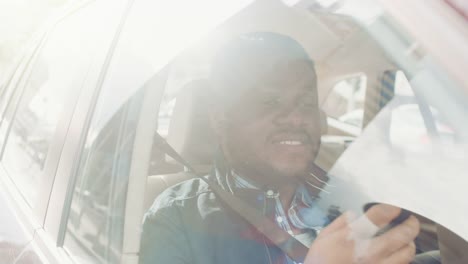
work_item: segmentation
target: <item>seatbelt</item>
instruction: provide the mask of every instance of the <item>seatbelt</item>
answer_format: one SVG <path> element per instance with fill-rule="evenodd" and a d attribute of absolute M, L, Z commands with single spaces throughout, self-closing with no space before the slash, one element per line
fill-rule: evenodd
<path fill-rule="evenodd" d="M 201 175 L 187 162 L 168 144 L 166 140 L 157 133 L 155 133 L 154 139 L 154 143 L 169 156 L 187 168 L 195 177 L 199 178 L 205 182 L 219 198 L 238 214 L 254 227 L 269 240 L 273 243 L 292 259 L 296 262 L 301 263 L 303 262 L 308 252 L 308 248 L 287 232 L 278 226 L 270 219 L 263 215 L 254 208 L 229 192 L 223 189 L 219 184 L 212 182 Z"/>

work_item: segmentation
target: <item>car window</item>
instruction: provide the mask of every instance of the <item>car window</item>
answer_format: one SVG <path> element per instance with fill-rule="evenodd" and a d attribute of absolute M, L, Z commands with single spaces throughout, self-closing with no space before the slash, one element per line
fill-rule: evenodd
<path fill-rule="evenodd" d="M 202 175 L 228 181 L 226 189 L 234 193 L 238 188 L 259 189 L 296 182 L 285 176 L 297 177 L 313 195 L 313 203 L 304 205 L 304 200 L 298 200 L 301 206 L 314 209 L 314 222 L 306 226 L 291 220 L 289 208 L 278 209 L 273 219 L 283 230 L 291 232 L 306 229 L 312 241 L 339 214 L 348 210 L 362 214 L 364 205 L 373 202 L 393 204 L 412 211 L 422 224 L 422 231 L 416 239 L 417 253 L 437 251 L 447 242 L 438 237 L 442 225 L 466 240 L 468 233 L 458 208 L 466 208 L 463 196 L 466 131 L 460 123 L 467 118 L 463 106 L 468 98 L 424 49 L 392 20 L 377 3 L 352 1 L 319 1 L 283 4 L 271 1 L 258 1 L 244 8 L 222 24 L 223 19 L 213 19 L 220 27 L 193 25 L 177 16 L 156 16 L 153 12 L 169 11 L 190 19 L 191 12 L 177 13 L 171 3 L 165 5 L 137 1 L 122 31 L 108 75 L 114 77 L 106 81 L 82 152 L 73 195 L 64 246 L 72 256 L 98 262 L 139 259 L 151 263 L 151 258 L 205 262 L 207 256 L 230 256 L 233 260 L 243 254 L 232 255 L 232 248 L 219 248 L 220 242 L 232 242 L 231 229 L 216 221 L 224 209 L 205 196 L 183 208 L 192 199 L 209 192 L 199 180 L 190 180 L 187 171 L 193 168 Z M 152 148 L 152 153 L 133 153 L 134 127 L 142 100 L 138 91 L 143 88 L 160 92 L 160 100 L 155 101 L 157 112 L 140 112 L 154 115 L 154 138 L 144 143 Z M 243 41 L 251 39 L 261 42 L 270 38 L 284 44 L 303 60 L 284 63 L 275 61 L 284 49 L 258 49 L 251 53 Z M 131 155 L 144 160 L 149 154 L 145 191 L 127 191 L 127 183 L 140 182 L 141 178 L 129 176 L 128 168 Z M 124 199 L 137 209 L 143 207 L 146 214 L 130 215 L 130 208 L 122 206 Z M 249 250 L 255 246 L 255 231 L 247 229 L 241 234 L 249 237 Z M 218 238 L 193 246 L 188 241 L 199 239 L 200 234 Z M 154 81 L 161 71 L 167 71 L 167 79 Z M 161 17 L 177 27 L 168 31 Z M 187 163 L 181 162 L 165 143 L 171 146 Z M 166 211 L 175 205 L 179 206 L 174 217 Z M 141 230 L 141 243 L 135 242 L 135 230 Z M 230 224 L 231 218 L 222 216 L 223 221 Z M 368 13 L 360 11 L 362 7 L 369 7 Z M 265 202 L 253 199 L 250 204 Z M 188 179 L 168 191 L 164 190 Z M 243 225 L 237 222 L 229 227 Z"/>
<path fill-rule="evenodd" d="M 409 82 L 402 70 L 395 73 L 395 97 L 393 100 L 399 103 L 392 107 L 391 117 L 390 138 L 390 142 L 394 145 L 404 145 L 414 150 L 430 144 L 431 138 L 435 137 L 442 142 L 451 145 L 457 143 L 457 136 L 453 128 L 439 110 L 433 106 L 417 100 Z"/>
<path fill-rule="evenodd" d="M 33 205 L 39 191 L 38 185 L 44 180 L 42 175 L 51 145 L 63 114 L 72 111 L 96 52 L 98 45 L 94 45 L 99 39 L 99 32 L 100 28 L 89 22 L 83 23 L 83 17 L 98 15 L 95 9 L 89 8 L 71 15 L 55 26 L 45 44 L 41 49 L 24 84 L 24 88 L 20 86 L 15 91 L 20 102 L 12 101 L 2 124 L 2 132 L 7 126 L 10 131 L 3 155 L 3 165 L 12 179 L 18 186 L 29 204 Z"/>
<path fill-rule="evenodd" d="M 363 125 L 364 117 L 364 101 L 366 93 L 366 77 L 363 73 L 347 78 L 336 83 L 333 87 L 328 95 L 327 95 L 322 107 L 323 110 L 331 120 L 327 121 L 331 126 L 336 123 L 342 124 L 341 129 L 345 133 L 356 136 L 359 134 Z"/>
<path fill-rule="evenodd" d="M 139 115 L 144 91 L 139 91 L 117 108 L 112 100 L 108 100 L 103 91 L 97 105 L 91 125 L 87 134 L 86 142 L 80 156 L 80 160 L 75 182 L 72 191 L 72 196 L 64 243 L 64 247 L 74 259 L 94 263 L 117 263 L 120 258 L 122 245 L 126 195 L 135 134 L 136 125 Z"/>
<path fill-rule="evenodd" d="M 455 181 L 463 181 L 462 171 L 467 170 L 461 161 L 466 152 L 463 134 L 465 130 L 456 125 L 461 119 L 461 107 L 454 111 L 452 105 L 467 99 L 460 87 L 449 81 L 446 75 L 436 64 L 429 54 L 388 16 L 379 5 L 369 5 L 369 8 L 375 8 L 374 12 L 359 12 L 359 4 L 350 0 L 334 7 L 336 12 L 343 12 L 358 19 L 373 39 L 387 52 L 387 56 L 393 61 L 399 70 L 382 69 L 379 79 L 371 82 L 366 95 L 364 113 L 364 129 L 361 135 L 354 139 L 334 162 L 329 171 L 329 175 L 345 182 L 345 188 L 335 190 L 323 200 L 338 198 L 347 207 L 354 203 L 360 204 L 369 198 L 398 205 L 411 210 L 418 214 L 422 225 L 422 231 L 416 242 L 419 251 L 438 249 L 438 245 L 450 244 L 448 239 L 437 239 L 443 226 L 458 226 L 459 235 L 464 232 L 459 222 L 442 216 L 452 214 L 458 210 L 452 208 L 452 202 L 462 207 L 460 198 L 452 197 L 453 191 L 458 188 L 447 182 L 449 178 Z M 435 190 L 444 201 L 433 199 L 425 206 L 419 197 L 426 197 Z M 360 190 L 361 194 L 353 193 L 350 189 Z M 451 168 L 444 173 L 442 167 Z M 447 209 L 446 213 L 440 213 L 442 208 Z"/>
<path fill-rule="evenodd" d="M 3 117 L 7 108 L 9 102 L 11 102 L 11 98 L 14 91 L 14 88 L 17 82 L 20 77 L 24 72 L 24 68 L 27 66 L 23 64 L 27 64 L 25 59 L 24 59 L 19 63 L 19 66 L 12 69 L 10 75 L 5 75 L 10 77 L 9 78 L 5 80 L 0 88 L 0 111 L 2 119 L 3 121 Z M 4 137 L 5 135 L 4 130 L 0 130 L 0 137 L 3 143 Z"/>

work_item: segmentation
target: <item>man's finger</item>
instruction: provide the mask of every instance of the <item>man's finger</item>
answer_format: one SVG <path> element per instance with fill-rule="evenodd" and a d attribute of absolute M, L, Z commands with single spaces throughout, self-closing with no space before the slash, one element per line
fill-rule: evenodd
<path fill-rule="evenodd" d="M 411 243 L 395 252 L 383 261 L 382 264 L 405 264 L 409 263 L 414 259 L 416 251 L 415 243 Z"/>
<path fill-rule="evenodd" d="M 420 227 L 419 222 L 416 217 L 410 216 L 409 218 L 399 225 L 396 226 L 389 230 L 385 233 L 373 239 L 371 250 L 376 254 L 383 256 L 387 256 L 391 255 L 396 251 L 404 247 L 410 243 L 415 239 L 419 232 Z"/>
<path fill-rule="evenodd" d="M 386 226 L 387 225 L 400 214 L 401 210 L 400 208 L 393 206 L 385 204 L 379 204 L 372 206 L 365 214 L 369 220 L 377 226 L 377 227 L 382 228 Z"/>
<path fill-rule="evenodd" d="M 368 239 L 372 237 L 379 231 L 379 227 L 376 225 L 371 221 L 368 219 L 367 215 L 363 215 L 349 225 L 349 233 L 348 238 L 356 241 L 364 239 Z"/>
<path fill-rule="evenodd" d="M 378 204 L 371 207 L 365 214 L 360 217 L 355 221 L 349 225 L 350 227 L 349 239 L 359 240 L 362 239 L 367 239 L 372 237 L 382 228 L 388 225 L 392 220 L 398 216 L 402 209 L 393 206 L 382 204 Z"/>
<path fill-rule="evenodd" d="M 349 211 L 344 213 L 337 218 L 330 224 L 320 232 L 320 236 L 324 236 L 346 227 L 349 223 L 353 222 L 356 218 L 355 214 Z"/>

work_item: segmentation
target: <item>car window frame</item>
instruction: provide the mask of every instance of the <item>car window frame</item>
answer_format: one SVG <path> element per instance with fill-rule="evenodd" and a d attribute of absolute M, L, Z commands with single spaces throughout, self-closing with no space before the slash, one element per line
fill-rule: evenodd
<path fill-rule="evenodd" d="M 114 54 L 115 48 L 115 43 L 119 36 L 122 22 L 125 16 L 125 11 L 128 10 L 130 1 L 125 0 L 115 1 L 115 7 L 116 11 L 112 17 L 113 21 L 105 31 L 110 35 L 100 45 L 96 54 L 95 62 L 91 64 L 84 82 L 82 86 L 82 92 L 77 100 L 75 109 L 71 114 L 68 126 L 68 131 L 65 136 L 60 154 L 60 158 L 54 171 L 54 177 L 48 193 L 48 202 L 44 207 L 37 210 L 43 217 L 43 228 L 36 232 L 37 236 L 34 240 L 37 246 L 50 257 L 68 263 L 76 263 L 72 256 L 62 247 L 63 243 L 63 236 L 65 232 L 63 222 L 68 220 L 68 210 L 70 195 L 70 185 L 73 181 L 78 164 L 75 158 L 80 155 L 99 95 L 111 59 Z M 84 3 L 80 3 L 76 6 L 67 15 L 78 12 L 88 4 L 98 0 L 89 0 Z"/>
<path fill-rule="evenodd" d="M 70 107 L 66 107 L 60 115 L 44 168 L 41 173 L 44 180 L 41 185 L 36 205 L 32 208 L 27 203 L 19 188 L 10 177 L 0 161 L 0 182 L 4 184 L 13 203 L 22 225 L 32 237 L 32 242 L 36 250 L 43 258 L 57 260 L 61 263 L 72 263 L 68 255 L 63 253 L 57 246 L 57 234 L 53 234 L 54 229 L 45 226 L 52 218 L 61 218 L 61 210 L 57 210 L 57 197 L 53 196 L 54 189 L 60 189 L 62 185 L 55 183 L 66 182 L 70 176 L 59 171 L 64 152 L 69 151 L 66 147 L 71 138 L 76 137 L 81 131 L 81 127 L 76 125 L 76 119 L 87 114 L 92 105 L 89 95 L 93 95 L 97 87 L 97 80 L 101 78 L 105 68 L 105 60 L 107 53 L 111 54 L 113 50 L 107 40 L 99 44 L 96 54 L 105 54 L 99 56 L 104 58 L 98 59 L 90 64 L 83 78 L 82 90 L 76 89 L 76 94 L 68 96 L 67 105 L 74 105 Z M 5 109 L 1 114 L 2 122 L 8 106 L 14 108 L 11 121 L 14 121 L 21 95 L 24 91 L 38 58 L 54 31 L 55 27 L 77 12 L 98 0 L 88 0 L 83 2 L 71 4 L 62 14 L 40 30 L 40 36 L 39 41 L 33 42 L 30 50 L 21 58 L 9 77 L 2 85 L 2 92 L 8 89 L 14 89 L 5 104 Z M 107 28 L 112 39 L 116 33 L 117 23 L 113 23 L 111 28 Z M 7 141 L 12 122 L 6 127 L 7 131 L 2 149 L 2 154 Z M 121 12 L 112 15 L 118 22 L 121 18 Z M 121 4 L 127 3 L 127 0 L 120 0 Z M 76 111 L 77 107 L 83 111 Z M 57 140 L 57 135 L 61 136 Z"/>
<path fill-rule="evenodd" d="M 6 185 L 10 195 L 14 197 L 15 205 L 19 207 L 19 214 L 21 219 L 32 219 L 32 223 L 29 221 L 22 221 L 26 228 L 34 230 L 41 227 L 44 220 L 45 215 L 38 209 L 46 206 L 48 198 L 46 189 L 52 188 L 51 184 L 42 185 L 38 194 L 38 200 L 34 207 L 29 206 L 24 196 L 20 186 L 17 186 L 12 177 L 4 168 L 3 160 L 3 156 L 6 144 L 8 141 L 10 131 L 16 115 L 17 110 L 26 86 L 29 81 L 32 71 L 36 65 L 37 60 L 39 55 L 46 44 L 48 39 L 48 34 L 44 33 L 39 42 L 33 44 L 32 52 L 26 53 L 13 73 L 12 77 L 6 82 L 2 92 L 8 92 L 8 89 L 13 89 L 6 100 L 1 113 L 1 129 L 5 129 L 5 134 L 0 143 L 0 179 Z M 54 158 L 48 158 L 41 174 L 47 179 L 51 177 L 50 173 L 47 173 L 46 169 L 59 161 L 55 156 Z M 10 123 L 4 124 L 6 114 L 8 110 L 12 111 Z M 51 149 L 59 148 L 61 144 L 57 144 L 54 139 L 51 143 Z M 63 115 L 60 116 L 57 131 L 64 121 Z"/>
<path fill-rule="evenodd" d="M 44 168 L 41 173 L 43 180 L 40 185 L 38 195 L 38 202 L 31 208 L 26 201 L 26 206 L 30 208 L 32 214 L 39 222 L 43 223 L 46 216 L 47 208 L 57 169 L 61 154 L 66 138 L 73 113 L 81 91 L 78 89 L 74 89 L 73 94 L 67 97 L 65 104 L 73 107 L 65 107 L 58 120 L 54 133 L 53 139 L 50 146 Z M 24 71 L 19 78 L 16 84 L 15 90 L 11 95 L 9 102 L 10 106 L 13 110 L 10 124 L 8 124 L 6 135 L 2 145 L 0 159 L 2 159 L 8 139 L 10 131 L 16 117 L 16 113 L 26 87 L 29 82 L 32 72 L 37 65 L 38 58 L 41 53 L 48 44 L 51 37 L 55 32 L 56 27 L 59 26 L 69 18 L 96 0 L 89 0 L 73 6 L 51 24 L 46 26 L 44 34 L 39 43 L 36 47 L 32 56 L 27 62 Z M 87 79 L 92 72 L 89 68 L 82 79 Z M 10 175 L 6 172 L 6 176 L 11 180 L 12 184 L 16 186 Z M 16 189 L 23 197 L 21 188 L 17 185 Z M 0 162 L 1 166 L 3 167 L 3 162 Z M 15 93 L 18 96 L 15 99 Z M 90 67 L 92 67 L 92 61 Z M 5 114 L 7 109 L 5 108 Z"/>

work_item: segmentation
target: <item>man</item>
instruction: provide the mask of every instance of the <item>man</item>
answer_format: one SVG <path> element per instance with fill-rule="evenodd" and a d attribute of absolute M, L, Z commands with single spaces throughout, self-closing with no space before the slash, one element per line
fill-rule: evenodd
<path fill-rule="evenodd" d="M 378 228 L 385 226 L 400 214 L 400 209 L 390 206 L 378 205 L 371 208 L 365 215 L 358 218 L 346 213 L 330 223 L 326 213 L 314 205 L 319 196 L 323 181 L 310 175 L 320 146 L 320 114 L 317 91 L 317 78 L 313 62 L 299 44 L 291 38 L 274 33 L 260 32 L 242 35 L 225 45 L 214 59 L 210 79 L 213 101 L 211 119 L 220 147 L 213 172 L 207 178 L 255 208 L 310 248 L 304 263 L 409 263 L 414 256 L 415 249 L 412 242 L 418 233 L 419 228 L 418 221 L 413 216 L 382 235 L 374 237 Z M 199 179 L 193 179 L 170 188 L 160 195 L 145 217 L 142 237 L 140 263 L 296 263 L 215 195 L 207 184 Z"/>

